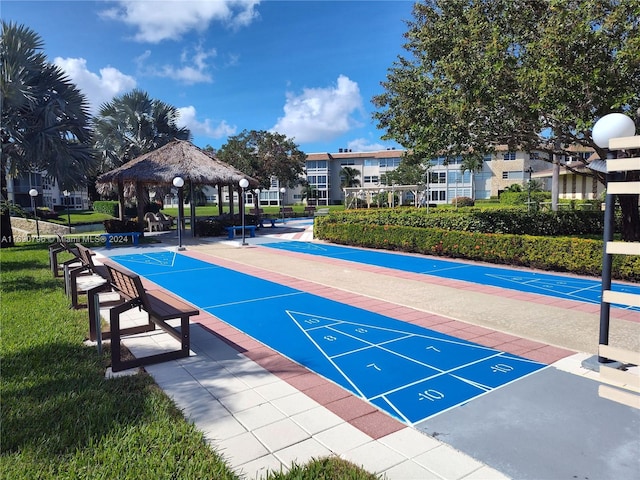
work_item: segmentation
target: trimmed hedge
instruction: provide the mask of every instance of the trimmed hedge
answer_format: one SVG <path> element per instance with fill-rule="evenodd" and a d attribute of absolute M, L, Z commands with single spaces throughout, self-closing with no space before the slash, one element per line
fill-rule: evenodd
<path fill-rule="evenodd" d="M 241 225 L 242 219 L 238 213 L 233 216 L 226 214 L 225 215 L 198 219 L 196 221 L 196 235 L 203 237 L 227 235 L 225 228 L 226 226 Z M 250 214 L 245 214 L 245 225 L 258 225 L 258 217 Z"/>
<path fill-rule="evenodd" d="M 114 217 L 118 217 L 119 213 L 119 205 L 117 201 L 94 201 L 93 204 L 93 210 L 97 212 L 104 213 L 110 215 Z"/>
<path fill-rule="evenodd" d="M 122 233 L 135 232 L 139 231 L 139 226 L 137 221 L 133 220 L 128 220 L 111 219 L 103 221 L 103 224 L 107 233 Z"/>
<path fill-rule="evenodd" d="M 489 209 L 485 210 L 474 208 L 432 211 L 427 214 L 425 208 L 401 209 L 382 209 L 355 211 L 331 212 L 331 218 L 338 223 L 380 225 L 411 226 L 425 228 L 439 228 L 447 230 L 543 236 L 602 235 L 604 223 L 604 213 L 599 211 L 581 211 L 575 210 L 552 212 L 528 212 L 522 209 Z"/>
<path fill-rule="evenodd" d="M 315 218 L 314 237 L 341 244 L 409 252 L 529 267 L 544 270 L 567 272 L 584 275 L 597 276 L 601 275 L 602 257 L 602 241 L 598 240 L 564 237 L 540 237 L 524 235 L 485 233 L 407 226 L 367 224 L 341 221 L 342 215 Z M 636 282 L 640 282 L 640 258 L 627 256 L 614 256 L 612 273 L 614 278 Z"/>

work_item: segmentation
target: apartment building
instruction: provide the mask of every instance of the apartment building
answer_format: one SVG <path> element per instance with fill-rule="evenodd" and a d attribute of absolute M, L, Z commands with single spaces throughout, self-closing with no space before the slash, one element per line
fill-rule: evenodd
<path fill-rule="evenodd" d="M 341 168 L 350 167 L 359 172 L 357 178 L 360 182 L 357 191 L 362 195 L 370 195 L 374 192 L 394 190 L 393 194 L 400 204 L 432 203 L 439 204 L 451 203 L 453 198 L 462 196 L 478 199 L 486 199 L 497 196 L 512 184 L 526 185 L 532 173 L 550 168 L 542 152 L 511 151 L 505 146 L 499 146 L 494 154 L 486 156 L 479 171 L 461 171 L 462 157 L 450 158 L 438 157 L 431 160 L 428 177 L 428 183 L 395 191 L 397 186 L 384 184 L 385 174 L 398 167 L 405 151 L 392 149 L 372 152 L 353 152 L 348 149 L 341 149 L 336 153 L 316 153 L 308 154 L 306 162 L 306 178 L 310 185 L 313 197 L 309 200 L 319 205 L 329 205 L 345 202 L 345 192 L 341 184 Z M 417 200 L 416 193 L 421 197 Z"/>
<path fill-rule="evenodd" d="M 52 210 L 60 210 L 64 209 L 75 210 L 85 210 L 89 209 L 89 198 L 87 188 L 71 191 L 62 191 L 54 180 L 50 178 L 44 173 L 31 173 L 14 177 L 7 175 L 7 192 L 8 200 L 22 207 L 27 210 L 31 210 L 31 203 L 32 199 L 29 193 L 34 188 L 39 194 L 33 198 L 33 203 L 35 207 L 46 207 Z"/>

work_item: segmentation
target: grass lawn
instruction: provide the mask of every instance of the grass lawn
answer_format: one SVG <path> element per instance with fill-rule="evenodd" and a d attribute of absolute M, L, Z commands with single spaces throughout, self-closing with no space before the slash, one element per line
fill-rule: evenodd
<path fill-rule="evenodd" d="M 223 459 L 206 444 L 201 433 L 185 420 L 179 410 L 146 373 L 107 380 L 103 375 L 110 355 L 107 347 L 100 357 L 95 348 L 82 345 L 88 331 L 86 310 L 69 310 L 67 299 L 63 292 L 63 280 L 51 278 L 46 244 L 24 244 L 13 248 L 0 250 L 0 319 L 2 330 L 0 356 L 2 368 L 1 394 L 0 471 L 6 479 L 52 479 L 69 478 L 98 479 L 237 479 Z M 372 479 L 376 477 L 338 459 L 321 459 L 304 466 L 294 466 L 287 474 L 272 474 L 272 479 Z"/>
<path fill-rule="evenodd" d="M 90 210 L 82 211 L 76 211 L 70 210 L 69 215 L 72 226 L 80 224 L 101 223 L 105 220 L 112 219 L 113 217 L 107 214 Z M 67 225 L 69 220 L 66 211 L 60 211 L 58 219 L 48 220 L 54 223 Z"/>

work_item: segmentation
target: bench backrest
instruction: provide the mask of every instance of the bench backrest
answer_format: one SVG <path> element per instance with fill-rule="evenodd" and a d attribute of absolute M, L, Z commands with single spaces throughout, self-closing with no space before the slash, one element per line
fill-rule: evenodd
<path fill-rule="evenodd" d="M 94 271 L 95 265 L 93 261 L 93 257 L 95 253 L 86 247 L 81 244 L 77 244 L 78 255 L 83 265 L 84 265 Z"/>
<path fill-rule="evenodd" d="M 128 300 L 141 299 L 139 300 L 145 305 L 147 300 L 146 298 L 145 291 L 140 278 L 137 274 L 121 270 L 110 264 L 106 264 L 112 286 L 124 297 Z"/>

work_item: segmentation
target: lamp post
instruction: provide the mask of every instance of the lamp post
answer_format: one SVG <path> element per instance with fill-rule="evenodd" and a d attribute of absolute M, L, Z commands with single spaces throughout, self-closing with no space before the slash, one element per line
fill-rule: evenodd
<path fill-rule="evenodd" d="M 65 199 L 67 213 L 68 221 L 68 225 L 69 233 L 71 233 L 70 213 L 69 209 L 70 205 L 69 206 L 70 196 L 70 191 L 66 190 L 62 192 Z"/>
<path fill-rule="evenodd" d="M 281 198 L 281 206 L 282 220 L 283 224 L 285 223 L 284 204 L 284 198 L 286 190 L 284 187 L 282 187 L 280 188 Z"/>
<path fill-rule="evenodd" d="M 183 194 L 184 178 L 178 176 L 173 179 L 173 185 L 177 188 L 178 192 L 178 217 L 177 221 L 178 239 L 178 250 L 184 250 L 184 247 L 182 245 L 182 224 L 184 215 Z"/>
<path fill-rule="evenodd" d="M 530 165 L 525 171 L 525 173 L 528 173 L 529 177 L 527 187 L 527 195 L 528 193 L 527 200 L 527 208 L 528 212 L 530 212 L 531 200 L 531 179 L 533 171 L 533 169 Z"/>
<path fill-rule="evenodd" d="M 249 184 L 248 179 L 244 178 L 239 181 L 239 185 L 242 189 L 242 203 L 241 207 L 242 211 L 242 246 L 246 246 L 247 244 L 245 240 L 246 239 L 245 232 L 245 215 L 246 197 L 245 199 L 246 189 Z"/>
<path fill-rule="evenodd" d="M 608 183 L 614 178 L 613 174 L 606 172 L 606 179 L 607 191 L 605 201 L 605 211 L 603 239 L 602 284 L 602 289 L 600 315 L 599 344 L 608 345 L 610 316 L 610 304 L 603 301 L 604 292 L 611 289 L 612 254 L 607 253 L 607 243 L 613 241 L 614 225 L 615 195 L 608 192 Z M 609 151 L 609 139 L 635 135 L 635 124 L 631 118 L 621 113 L 613 113 L 604 116 L 596 122 L 592 130 L 592 137 L 596 145 L 607 150 L 607 158 L 615 158 L 615 154 Z M 609 363 L 608 359 L 598 356 L 598 363 Z"/>
<path fill-rule="evenodd" d="M 39 228 L 38 217 L 35 205 L 35 199 L 38 195 L 38 191 L 34 188 L 33 188 L 29 190 L 29 194 L 31 198 L 31 206 L 35 217 L 37 234 L 38 240 L 40 237 Z"/>

